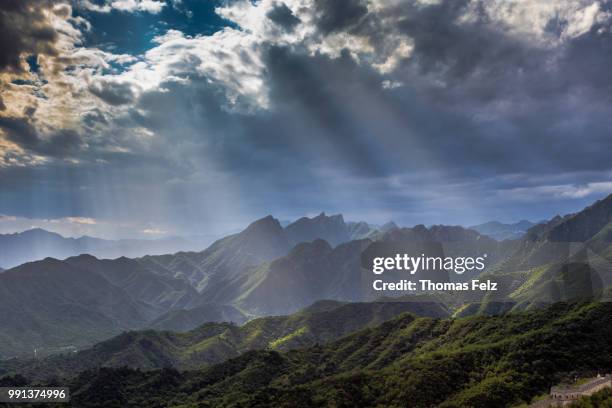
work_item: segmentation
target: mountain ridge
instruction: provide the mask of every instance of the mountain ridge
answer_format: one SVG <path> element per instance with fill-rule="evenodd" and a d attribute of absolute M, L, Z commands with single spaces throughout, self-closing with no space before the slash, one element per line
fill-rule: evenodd
<path fill-rule="evenodd" d="M 526 220 L 521 220 L 514 223 L 504 223 L 497 221 L 491 221 L 480 224 L 469 226 L 468 228 L 490 237 L 499 241 L 502 241 L 508 239 L 521 239 L 531 227 L 535 226 L 537 224 Z"/>
<path fill-rule="evenodd" d="M 38 373 L 44 373 L 48 376 L 68 376 L 84 369 L 103 367 L 117 367 L 127 366 L 140 369 L 158 369 L 169 366 L 182 369 L 195 369 L 221 362 L 247 351 L 261 349 L 286 350 L 329 342 L 356 330 L 376 325 L 407 312 L 430 317 L 448 317 L 448 310 L 441 304 L 425 298 L 420 302 L 398 302 L 348 303 L 321 301 L 292 315 L 264 317 L 250 321 L 241 326 L 227 323 L 206 323 L 190 331 L 181 333 L 148 330 L 140 331 L 129 331 L 74 354 L 55 356 L 42 360 L 9 361 L 4 363 L 5 371 L 41 377 Z"/>
<path fill-rule="evenodd" d="M 150 240 L 142 239 L 130 239 L 110 240 L 86 236 L 82 236 L 77 238 L 65 237 L 57 233 L 40 228 L 35 228 L 24 231 L 10 234 L 0 234 L 0 264 L 3 268 L 8 269 L 25 263 L 50 257 L 62 259 L 86 253 L 102 258 L 116 258 L 121 256 L 138 257 L 147 254 L 156 254 L 172 252 L 188 249 L 197 249 L 198 244 L 178 237 L 163 238 Z"/>
<path fill-rule="evenodd" d="M 590 373 L 612 369 L 612 343 L 608 342 L 612 334 L 612 305 L 608 303 L 579 303 L 575 304 L 559 304 L 540 310 L 489 317 L 474 317 L 463 319 L 442 319 L 418 318 L 410 314 L 403 314 L 380 325 L 359 330 L 329 343 L 280 353 L 273 350 L 249 351 L 225 362 L 202 369 L 182 372 L 168 368 L 152 371 L 141 371 L 124 368 L 104 368 L 85 371 L 69 382 L 73 406 L 105 407 L 115 405 L 125 407 L 141 407 L 179 404 L 186 408 L 201 406 L 248 407 L 275 407 L 280 406 L 303 407 L 335 405 L 369 407 L 385 406 L 440 407 L 509 407 L 529 402 L 552 386 L 578 373 Z M 3 381 L 7 384 L 24 379 L 9 377 Z"/>

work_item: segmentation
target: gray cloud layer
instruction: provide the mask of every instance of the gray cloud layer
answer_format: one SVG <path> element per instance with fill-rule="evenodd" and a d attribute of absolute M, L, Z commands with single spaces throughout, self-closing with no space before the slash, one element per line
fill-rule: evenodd
<path fill-rule="evenodd" d="M 196 218 L 204 225 L 213 219 L 247 218 L 269 212 L 290 215 L 333 209 L 377 221 L 392 217 L 405 222 L 475 222 L 490 218 L 539 218 L 574 209 L 609 190 L 612 168 L 610 161 L 611 60 L 610 2 L 570 1 L 558 5 L 536 0 L 509 5 L 501 1 L 417 1 L 298 0 L 290 1 L 235 2 L 217 11 L 240 28 L 228 28 L 210 37 L 189 38 L 170 30 L 147 54 L 117 70 L 80 65 L 86 88 L 73 96 L 87 102 L 76 127 L 40 133 L 36 116 L 0 117 L 4 138 L 26 153 L 52 158 L 75 158 L 79 164 L 51 161 L 43 165 L 68 175 L 51 194 L 56 216 L 82 215 L 159 217 L 188 230 Z M 8 178 L 33 179 L 39 170 L 27 167 L 0 170 L 0 184 L 17 188 Z M 17 67 L 20 53 L 42 52 L 23 47 L 17 53 L 1 48 L 5 71 Z M 93 211 L 97 188 L 124 200 Z M 6 200 L 1 212 L 14 212 L 24 189 L 21 185 L 14 201 Z M 73 191 L 67 184 L 84 187 L 85 194 Z M 70 213 L 70 203 L 78 203 L 79 214 Z M 24 209 L 40 216 L 43 209 Z M 106 62 L 120 57 L 105 55 Z"/>

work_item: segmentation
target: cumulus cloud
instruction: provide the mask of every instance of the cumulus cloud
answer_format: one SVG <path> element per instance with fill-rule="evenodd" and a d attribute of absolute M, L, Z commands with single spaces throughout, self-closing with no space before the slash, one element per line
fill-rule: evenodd
<path fill-rule="evenodd" d="M 300 19 L 295 16 L 285 3 L 277 3 L 266 13 L 266 17 L 276 24 L 280 26 L 287 31 L 291 31 L 300 23 Z"/>
<path fill-rule="evenodd" d="M 14 1 L 3 1 L 0 5 L 0 71 L 6 71 L 20 73 L 27 71 L 25 61 L 21 58 L 24 53 L 33 54 L 57 55 L 58 51 L 56 45 L 58 34 L 53 26 L 49 13 L 61 12 L 61 9 L 52 6 L 51 2 L 34 0 Z"/>
<path fill-rule="evenodd" d="M 12 31 L 3 36 L 0 55 L 4 62 L 0 64 L 0 88 L 1 92 L 0 117 L 0 138 L 2 145 L 3 166 L 45 163 L 54 158 L 67 159 L 76 162 L 95 136 L 85 132 L 83 118 L 87 117 L 89 111 L 109 110 L 103 102 L 96 97 L 97 84 L 91 82 L 91 76 L 103 71 L 112 72 L 116 66 L 134 62 L 136 58 L 130 55 L 116 54 L 83 46 L 83 36 L 90 28 L 90 24 L 81 17 L 75 17 L 70 6 L 62 1 L 44 2 L 30 0 L 2 3 L 0 17 L 8 22 L 2 29 Z M 120 93 L 119 86 L 98 95 L 102 100 L 118 104 L 128 96 Z"/>
<path fill-rule="evenodd" d="M 79 0 L 78 5 L 86 10 L 103 13 L 108 13 L 114 10 L 125 12 L 146 12 L 156 14 L 160 12 L 166 5 L 166 1 L 148 0 L 107 0 L 101 3 L 88 0 Z"/>

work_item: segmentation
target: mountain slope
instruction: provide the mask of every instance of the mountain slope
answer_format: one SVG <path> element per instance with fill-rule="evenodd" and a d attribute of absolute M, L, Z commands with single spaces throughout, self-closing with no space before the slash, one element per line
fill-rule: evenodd
<path fill-rule="evenodd" d="M 160 274 L 185 278 L 202 293 L 201 303 L 231 303 L 253 284 L 252 274 L 261 264 L 286 255 L 295 245 L 306 242 L 311 242 L 317 239 L 323 239 L 335 246 L 360 236 L 373 234 L 375 230 L 365 223 L 345 223 L 342 215 L 328 216 L 323 213 L 313 218 L 303 217 L 283 228 L 278 220 L 269 215 L 254 222 L 241 232 L 218 240 L 205 250 L 200 252 L 182 252 L 171 255 L 142 257 L 139 261 L 148 268 Z"/>
<path fill-rule="evenodd" d="M 0 366 L 0 370 L 18 371 L 29 376 L 39 376 L 43 375 L 64 376 L 86 369 L 101 367 L 117 367 L 126 366 L 143 369 L 161 368 L 169 366 L 185 369 L 193 369 L 221 362 L 249 350 L 262 349 L 285 350 L 329 342 L 361 328 L 378 325 L 405 312 L 412 312 L 421 316 L 442 317 L 447 316 L 448 312 L 443 305 L 426 300 L 420 302 L 341 303 L 328 301 L 320 302 L 293 315 L 259 318 L 240 327 L 225 323 L 207 323 L 190 332 L 178 333 L 151 330 L 125 333 L 73 355 L 51 357 L 45 360 L 24 362 L 7 362 Z"/>
<path fill-rule="evenodd" d="M 263 265 L 254 273 L 258 280 L 253 280 L 252 286 L 246 289 L 236 301 L 240 307 L 257 315 L 292 313 L 320 299 L 331 299 L 345 301 L 361 301 L 361 276 L 360 255 L 362 250 L 369 245 L 369 241 L 353 241 L 333 248 L 324 240 L 318 239 L 310 243 L 299 244 L 286 256 Z"/>
<path fill-rule="evenodd" d="M 612 242 L 612 237 L 605 232 L 612 229 L 612 194 L 575 214 L 570 214 L 563 217 L 557 216 L 546 223 L 537 225 L 528 230 L 526 237 L 522 240 L 518 249 L 506 262 L 501 270 L 508 271 L 524 270 L 548 264 L 563 262 L 587 247 L 597 252 L 605 255 Z M 609 254 L 609 260 L 612 261 L 612 250 Z"/>
<path fill-rule="evenodd" d="M 86 372 L 71 382 L 72 406 L 105 407 L 113 406 L 132 407 L 171 406 L 276 407 L 350 406 L 369 407 L 391 406 L 430 407 L 507 407 L 526 402 L 572 374 L 612 369 L 612 305 L 608 303 L 559 305 L 544 310 L 493 317 L 477 317 L 456 320 L 418 319 L 411 315 L 402 315 L 377 327 L 362 330 L 324 346 L 316 346 L 283 354 L 273 351 L 252 351 L 208 369 L 183 373 L 168 369 L 150 372 L 134 371 L 127 369 L 104 369 Z"/>
<path fill-rule="evenodd" d="M 218 240 L 205 250 L 201 252 L 184 252 L 170 255 L 142 257 L 139 261 L 148 268 L 162 274 L 184 278 L 200 291 L 207 292 L 202 297 L 202 303 L 229 303 L 225 300 L 239 289 L 239 283 L 252 269 L 265 262 L 286 254 L 290 249 L 290 243 L 279 221 L 269 216 L 254 222 L 241 232 Z"/>
<path fill-rule="evenodd" d="M 171 310 L 160 316 L 148 324 L 148 328 L 154 330 L 176 331 L 181 332 L 192 330 L 208 322 L 232 322 L 238 324 L 244 323 L 248 318 L 235 307 L 228 305 L 207 304 L 190 309 Z"/>
<path fill-rule="evenodd" d="M 547 239 L 554 242 L 586 242 L 612 222 L 612 194 L 603 199 L 598 201 L 574 215 L 570 216 L 567 220 L 552 227 L 547 234 Z"/>
<path fill-rule="evenodd" d="M 390 293 L 373 292 L 371 282 L 374 278 L 373 273 L 362 270 L 361 259 L 362 253 L 374 242 L 368 239 L 352 241 L 333 247 L 325 241 L 319 239 L 312 242 L 299 244 L 285 256 L 264 264 L 252 272 L 249 280 L 241 286 L 241 295 L 231 302 L 255 315 L 264 315 L 290 313 L 321 299 L 330 299 L 344 301 L 357 301 L 372 300 L 381 296 L 395 296 Z M 500 242 L 461 227 L 439 226 L 425 227 L 420 225 L 413 228 L 392 228 L 377 237 L 377 242 L 392 245 L 410 254 L 421 254 L 425 243 L 437 243 L 441 251 L 438 255 L 457 257 L 471 256 L 476 257 L 487 254 L 487 264 L 491 267 L 505 258 L 517 244 L 511 241 Z M 451 279 L 465 281 L 474 277 L 476 272 L 459 275 L 444 272 L 444 277 L 439 277 L 445 281 Z M 405 278 L 405 274 L 399 274 L 398 278 Z"/>
<path fill-rule="evenodd" d="M 123 288 L 135 300 L 146 303 L 156 308 L 158 312 L 153 317 L 171 310 L 191 307 L 199 297 L 197 291 L 185 280 L 157 274 L 146 268 L 139 262 L 124 257 L 113 260 L 99 260 L 89 255 L 83 255 L 66 259 L 66 263 L 101 275 L 114 285 Z"/>
<path fill-rule="evenodd" d="M 99 274 L 50 258 L 41 261 L 28 263 L 0 274 L 0 328 L 0 354 L 2 358 L 23 354 L 32 355 L 35 348 L 42 354 L 52 351 L 56 348 L 70 346 L 81 347 L 109 337 L 129 328 L 142 327 L 150 314 L 154 312 L 150 306 L 136 301 L 122 289 L 113 285 Z"/>
<path fill-rule="evenodd" d="M 137 261 L 126 258 L 111 260 L 101 260 L 89 255 L 81 255 L 61 261 L 50 258 L 40 261 L 28 263 L 4 272 L 0 276 L 0 325 L 3 329 L 0 335 L 0 358 L 33 353 L 35 347 L 40 354 L 56 353 L 67 347 L 79 349 L 127 330 L 145 327 L 150 322 L 164 326 L 173 327 L 193 323 L 192 328 L 208 319 L 212 321 L 227 320 L 242 322 L 246 319 L 242 313 L 229 306 L 205 305 L 193 311 L 169 312 L 197 307 L 201 299 L 200 294 L 185 280 L 155 273 Z"/>
<path fill-rule="evenodd" d="M 612 194 L 577 213 L 564 216 L 557 216 L 545 223 L 539 224 L 529 229 L 524 239 L 517 241 L 514 251 L 496 266 L 493 274 L 487 277 L 506 283 L 502 286 L 505 292 L 497 293 L 494 300 L 505 304 L 504 310 L 540 307 L 554 302 L 593 299 L 612 300 L 610 292 L 605 292 L 606 288 L 612 286 L 612 225 Z M 480 304 L 474 304 L 464 308 L 460 314 L 476 309 L 485 310 L 498 308 L 491 303 L 492 298 L 480 298 Z"/>

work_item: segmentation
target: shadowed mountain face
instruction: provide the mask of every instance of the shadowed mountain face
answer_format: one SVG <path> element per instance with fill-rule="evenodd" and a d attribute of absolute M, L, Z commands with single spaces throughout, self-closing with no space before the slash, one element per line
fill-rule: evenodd
<path fill-rule="evenodd" d="M 4 358 L 18 354 L 32 355 L 36 347 L 42 355 L 49 349 L 60 346 L 73 346 L 80 347 L 111 336 L 129 328 L 142 327 L 154 310 L 152 306 L 141 303 L 134 299 L 124 290 L 112 284 L 99 274 L 63 262 L 49 258 L 41 261 L 26 264 L 5 272 L 0 275 L 0 335 L 0 355 Z"/>
<path fill-rule="evenodd" d="M 371 272 L 362 270 L 361 255 L 374 241 L 369 239 L 351 241 L 334 247 L 322 240 L 297 245 L 288 255 L 264 264 L 252 273 L 249 286 L 244 286 L 241 296 L 228 301 L 238 304 L 241 308 L 257 315 L 286 313 L 298 310 L 319 299 L 331 299 L 345 301 L 358 301 L 371 300 L 382 295 L 371 290 Z M 424 243 L 438 243 L 442 256 L 480 256 L 487 253 L 491 266 L 502 260 L 513 248 L 513 243 L 501 243 L 472 231 L 460 227 L 434 226 L 429 229 L 421 225 L 412 228 L 391 228 L 385 233 L 378 233 L 375 238 L 377 242 L 394 244 L 403 251 L 413 254 L 422 254 Z M 473 275 L 467 274 L 451 277 L 455 279 L 469 279 Z M 447 273 L 445 281 L 449 279 Z"/>
<path fill-rule="evenodd" d="M 191 331 L 182 333 L 161 332 L 151 330 L 125 333 L 72 355 L 52 357 L 42 361 L 8 362 L 0 366 L 0 375 L 2 370 L 17 371 L 30 377 L 42 378 L 46 376 L 72 376 L 83 370 L 101 367 L 119 367 L 126 366 L 142 369 L 157 369 L 170 366 L 182 369 L 195 369 L 225 361 L 249 350 L 268 349 L 282 351 L 326 343 L 359 329 L 375 326 L 406 312 L 429 317 L 447 317 L 449 311 L 441 304 L 424 298 L 422 302 L 406 302 L 344 303 L 329 301 L 321 301 L 293 315 L 258 318 L 240 327 L 226 323 L 207 323 Z"/>
<path fill-rule="evenodd" d="M 612 369 L 612 309 L 609 303 L 560 305 L 543 310 L 492 317 L 475 317 L 455 320 L 417 318 L 407 313 L 373 328 L 366 328 L 327 344 L 281 353 L 271 350 L 248 352 L 217 365 L 200 370 L 181 372 L 169 369 L 153 371 L 136 371 L 124 368 L 87 371 L 70 381 L 72 406 L 108 407 L 115 401 L 121 407 L 170 406 L 180 401 L 181 406 L 268 407 L 358 406 L 363 407 L 398 406 L 425 407 L 509 407 L 527 403 L 573 373 Z"/>
<path fill-rule="evenodd" d="M 553 302 L 598 299 L 612 301 L 611 294 L 604 289 L 612 285 L 612 240 L 609 239 L 612 228 L 612 194 L 577 213 L 564 216 L 557 216 L 546 223 L 539 224 L 529 229 L 524 239 L 518 242 L 516 246 L 505 259 L 498 263 L 493 274 L 487 276 L 501 282 L 502 292 L 497 294 L 497 302 L 505 298 L 503 310 L 522 309 L 549 304 Z M 482 303 L 476 306 L 476 310 L 499 309 L 497 305 L 489 299 L 481 299 Z M 474 313 L 472 306 L 460 312 Z"/>
<path fill-rule="evenodd" d="M 12 234 L 0 234 L 0 264 L 5 268 L 10 268 L 25 263 L 43 259 L 49 257 L 61 259 L 86 253 L 102 258 L 114 258 L 122 256 L 137 257 L 149 254 L 156 254 L 169 253 L 184 250 L 198 249 L 198 244 L 179 238 L 170 238 L 155 240 L 128 239 L 115 241 L 89 237 L 85 236 L 80 238 L 65 238 L 58 234 L 41 229 L 32 229 L 24 232 Z"/>
<path fill-rule="evenodd" d="M 364 222 L 354 223 L 345 223 L 342 214 L 327 216 L 324 212 L 313 218 L 303 217 L 285 227 L 286 234 L 291 244 L 295 245 L 299 243 L 314 241 L 316 239 L 321 239 L 327 241 L 330 245 L 335 246 L 349 241 L 368 237 L 376 232 L 377 230 Z"/>
<path fill-rule="evenodd" d="M 497 221 L 493 221 L 469 227 L 469 228 L 489 237 L 490 237 L 499 241 L 506 240 L 521 239 L 526 233 L 528 229 L 532 228 L 535 224 L 527 220 L 523 220 L 516 223 L 510 224 L 505 224 Z"/>
<path fill-rule="evenodd" d="M 520 248 L 507 261 L 503 269 L 507 271 L 512 270 L 522 270 L 537 267 L 543 265 L 564 262 L 584 250 L 591 250 L 607 260 L 612 262 L 612 253 L 609 249 L 612 242 L 609 238 L 609 233 L 612 229 L 612 194 L 579 212 L 562 217 L 556 216 L 548 222 L 537 225 L 528 230 L 526 237 L 521 243 Z"/>
<path fill-rule="evenodd" d="M 186 252 L 162 256 L 150 256 L 137 260 L 122 257 L 114 260 L 100 260 L 87 254 L 60 261 L 52 259 L 31 263 L 1 274 L 2 291 L 12 290 L 12 294 L 0 300 L 1 317 L 7 341 L 0 346 L 0 357 L 32 352 L 34 348 L 53 350 L 60 347 L 73 346 L 79 348 L 118 333 L 123 330 L 143 327 L 150 322 L 155 327 L 190 329 L 206 321 L 224 320 L 242 322 L 246 319 L 242 313 L 230 305 L 256 286 L 260 275 L 255 272 L 263 264 L 288 253 L 291 248 L 290 239 L 277 220 L 269 216 L 253 223 L 240 233 L 219 240 L 204 251 L 196 253 Z M 297 302 L 298 307 L 302 307 L 320 298 L 310 291 Z M 123 317 L 110 308 L 114 304 L 131 318 Z M 277 309 L 278 313 L 284 314 L 298 309 Z M 29 234 L 47 236 L 46 232 L 34 231 Z M 10 313 L 15 309 L 23 310 L 23 315 Z M 67 275 L 75 275 L 79 279 L 69 280 Z M 109 303 L 101 305 L 97 297 Z M 71 309 L 67 316 L 61 316 L 67 309 Z M 45 312 L 36 313 L 42 306 Z M 61 243 L 63 238 L 54 235 Z M 89 296 L 94 291 L 98 297 Z"/>
<path fill-rule="evenodd" d="M 254 222 L 241 232 L 218 240 L 205 250 L 201 252 L 184 252 L 171 255 L 155 256 L 148 256 L 138 260 L 144 265 L 159 273 L 182 277 L 186 279 L 200 291 L 210 288 L 211 296 L 206 302 L 213 302 L 223 286 L 229 285 L 262 263 L 286 254 L 291 247 L 286 235 L 278 220 L 268 216 Z"/>
<path fill-rule="evenodd" d="M 361 301 L 361 276 L 360 253 L 369 244 L 368 240 L 351 242 L 332 248 L 326 241 L 319 239 L 309 243 L 299 244 L 286 256 L 263 265 L 254 272 L 257 278 L 252 280 L 252 285 L 243 292 L 235 301 L 243 308 L 259 315 L 291 313 L 304 307 L 320 299 L 330 299 L 346 301 Z"/>
<path fill-rule="evenodd" d="M 553 226 L 547 234 L 547 239 L 554 242 L 585 242 L 589 240 L 605 228 L 610 229 L 612 221 L 612 194 L 606 198 L 597 202 L 578 213 L 569 217 L 563 222 Z"/>
<path fill-rule="evenodd" d="M 313 218 L 302 218 L 283 229 L 279 221 L 270 216 L 261 219 L 251 224 L 242 232 L 219 240 L 204 251 L 197 253 L 180 253 L 172 255 L 145 257 L 140 260 L 146 267 L 166 275 L 184 277 L 201 292 L 201 303 L 212 303 L 231 304 L 243 298 L 267 276 L 265 263 L 287 255 L 296 243 L 304 243 L 329 239 L 338 244 L 349 241 L 352 236 L 364 233 L 368 235 L 373 233 L 372 229 L 364 223 L 346 224 L 341 215 L 327 216 L 323 213 Z M 285 309 L 275 309 L 277 313 L 286 313 L 294 311 L 324 297 L 323 294 L 313 299 L 311 295 L 306 296 L 308 300 L 304 302 L 297 302 L 297 308 Z M 310 256 L 317 257 L 325 255 L 314 251 Z M 330 243 L 324 244 L 331 250 Z M 322 249 L 319 242 L 317 248 Z"/>
<path fill-rule="evenodd" d="M 124 257 L 113 260 L 99 260 L 89 254 L 80 256 L 66 259 L 66 263 L 102 276 L 112 284 L 125 290 L 134 299 L 152 306 L 156 309 L 155 316 L 172 309 L 189 308 L 195 303 L 199 293 L 188 283 L 184 280 L 156 274 L 136 261 Z"/>
<path fill-rule="evenodd" d="M 61 261 L 50 258 L 17 267 L 0 274 L 0 346 L 0 359 L 18 355 L 31 355 L 36 347 L 38 355 L 58 352 L 67 347 L 82 348 L 126 330 L 145 327 L 148 323 L 171 310 L 194 307 L 199 300 L 199 293 L 184 280 L 157 274 L 143 267 L 139 262 L 125 258 L 113 260 L 99 260 L 87 254 Z M 225 307 L 208 304 L 206 316 L 209 321 L 229 320 L 228 316 L 244 322 L 242 313 L 235 311 L 230 315 Z M 173 320 L 166 316 L 166 321 Z"/>

